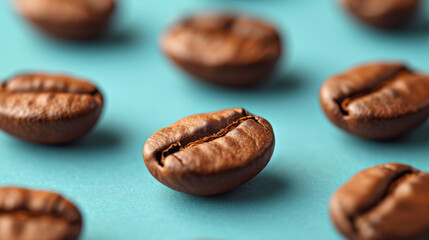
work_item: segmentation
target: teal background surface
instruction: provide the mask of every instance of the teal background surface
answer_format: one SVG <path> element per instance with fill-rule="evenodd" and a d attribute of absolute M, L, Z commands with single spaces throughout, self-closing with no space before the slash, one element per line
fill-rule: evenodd
<path fill-rule="evenodd" d="M 387 142 L 366 141 L 348 135 L 335 128 L 323 115 L 318 102 L 318 92 L 321 84 L 327 77 L 360 63 L 386 59 L 404 60 L 417 70 L 429 72 L 429 7 L 426 5 L 418 22 L 406 30 L 389 32 L 367 28 L 350 18 L 331 0 L 118 0 L 119 7 L 112 33 L 104 41 L 91 43 L 73 43 L 54 40 L 40 34 L 30 27 L 13 12 L 9 1 L 0 1 L 0 75 L 3 80 L 20 72 L 41 71 L 56 73 L 67 73 L 94 81 L 103 92 L 106 100 L 103 116 L 94 131 L 79 141 L 63 146 L 48 146 L 29 144 L 0 133 L 0 185 L 17 185 L 59 191 L 78 204 L 84 216 L 83 240 L 159 239 L 164 240 L 223 239 L 227 240 L 292 239 L 341 239 L 330 222 L 328 211 L 329 198 L 336 189 L 358 171 L 377 164 L 388 162 L 402 162 L 429 171 L 429 123 L 403 138 Z M 147 171 L 142 158 L 143 144 L 152 133 L 190 114 L 213 111 L 237 106 L 244 108 L 267 119 L 272 123 L 276 136 L 275 152 L 268 166 L 252 181 L 228 193 L 212 197 L 198 197 L 175 192 L 157 182 Z M 207 85 L 193 80 L 176 68 L 163 56 L 158 47 L 159 36 L 177 18 L 194 11 L 224 9 L 258 16 L 276 24 L 282 33 L 285 46 L 284 56 L 276 74 L 269 83 L 256 89 L 234 90 Z"/>

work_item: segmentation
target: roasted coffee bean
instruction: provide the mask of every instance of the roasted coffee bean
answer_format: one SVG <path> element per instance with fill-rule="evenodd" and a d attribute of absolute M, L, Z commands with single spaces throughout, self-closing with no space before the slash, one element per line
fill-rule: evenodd
<path fill-rule="evenodd" d="M 63 39 L 80 40 L 86 40 L 96 38 L 102 35 L 105 31 L 115 7 L 115 2 L 112 0 L 14 0 L 17 11 L 32 24 L 46 33 Z"/>
<path fill-rule="evenodd" d="M 399 63 L 376 63 L 357 67 L 347 72 L 335 76 L 326 81 L 322 86 L 320 95 L 321 103 L 324 111 L 331 121 L 339 127 L 357 136 L 370 139 L 385 139 L 397 137 L 408 132 L 424 122 L 429 115 L 429 77 L 425 75 L 411 71 L 405 66 Z"/>
<path fill-rule="evenodd" d="M 418 170 L 408 165 L 391 163 L 380 165 L 364 170 L 356 175 L 336 192 L 331 200 L 330 207 L 330 214 L 335 225 L 343 235 L 352 240 L 418 240 L 429 239 L 429 174 Z"/>
<path fill-rule="evenodd" d="M 394 28 L 402 26 L 409 22 L 416 14 L 422 0 L 340 0 L 342 4 L 347 10 L 358 18 L 370 25 L 383 28 Z"/>
<path fill-rule="evenodd" d="M 57 75 L 35 74 L 27 74 L 17 76 L 5 82 L 0 85 L 0 129 L 16 137 L 24 140 L 38 143 L 55 144 L 70 142 L 86 134 L 93 128 L 100 116 L 103 105 L 103 101 L 102 96 L 95 86 L 87 82 L 66 76 Z"/>
<path fill-rule="evenodd" d="M 37 191 L 23 188 L 13 187 L 2 187 L 0 190 L 0 239 L 5 240 L 73 240 L 78 239 L 82 226 L 82 218 L 80 212 L 73 203 L 56 193 L 44 191 Z"/>
<path fill-rule="evenodd" d="M 168 127 L 155 132 L 147 141 L 144 147 L 143 155 L 147 168 L 156 179 L 168 187 L 181 192 L 197 195 L 213 195 L 225 192 L 235 188 L 256 176 L 268 164 L 274 149 L 274 135 L 271 125 L 264 119 L 254 115 L 241 108 L 235 108 L 212 113 L 193 115 L 182 119 Z"/>
<path fill-rule="evenodd" d="M 178 23 L 168 31 L 162 40 L 161 44 L 164 51 L 169 57 L 173 61 L 179 66 L 190 74 L 200 79 L 213 83 L 226 86 L 237 87 L 247 87 L 256 85 L 264 81 L 273 72 L 281 54 L 281 42 L 280 37 L 275 28 L 264 22 L 246 17 L 223 14 L 203 14 L 190 17 Z"/>

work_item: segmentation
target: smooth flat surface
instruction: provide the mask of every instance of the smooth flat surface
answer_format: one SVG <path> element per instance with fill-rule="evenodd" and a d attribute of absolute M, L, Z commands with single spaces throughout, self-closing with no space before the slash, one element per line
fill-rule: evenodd
<path fill-rule="evenodd" d="M 22 142 L 0 132 L 0 185 L 20 185 L 59 191 L 77 203 L 83 213 L 85 222 L 83 240 L 161 239 L 190 240 L 203 238 L 232 240 L 287 239 L 341 239 L 329 221 L 327 205 L 333 192 L 359 170 L 384 162 L 403 162 L 429 172 L 429 123 L 404 138 L 389 142 L 371 142 L 349 136 L 331 125 L 321 111 L 318 101 L 318 92 L 321 83 L 329 76 L 359 63 L 381 59 L 396 59 L 405 61 L 418 70 L 429 72 L 429 16 L 407 31 L 387 32 L 370 29 L 353 21 L 332 0 L 301 0 L 297 1 L 277 0 L 118 0 L 120 7 L 112 37 L 100 43 L 77 44 L 53 40 L 37 33 L 14 14 L 8 1 L 0 1 L 0 76 L 5 79 L 19 72 L 32 71 L 62 72 L 89 79 L 96 83 L 104 93 L 106 105 L 101 121 L 92 133 L 78 142 L 65 146 L 43 146 Z M 274 155 L 267 168 L 251 182 L 229 193 L 213 197 L 195 197 L 173 191 L 157 182 L 147 171 L 142 158 L 142 148 L 147 138 L 154 132 L 190 114 L 213 111 L 236 106 L 243 107 L 267 119 L 272 123 L 276 136 L 276 147 Z M 157 45 L 158 37 L 175 18 L 198 9 L 233 9 L 265 18 L 275 23 L 282 32 L 286 46 L 284 60 L 272 82 L 265 86 L 249 90 L 233 90 L 210 86 L 194 81 L 179 71 L 162 55 Z M 429 13 L 427 5 L 424 13 Z"/>

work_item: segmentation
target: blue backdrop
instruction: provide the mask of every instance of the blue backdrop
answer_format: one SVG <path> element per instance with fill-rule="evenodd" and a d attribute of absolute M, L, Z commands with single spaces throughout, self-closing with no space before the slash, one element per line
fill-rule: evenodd
<path fill-rule="evenodd" d="M 360 63 L 382 59 L 396 59 L 405 61 L 416 69 L 429 72 L 429 7 L 424 10 L 427 16 L 420 19 L 420 23 L 405 31 L 387 32 L 370 29 L 357 23 L 346 15 L 333 0 L 179 0 L 118 0 L 119 8 L 113 33 L 108 39 L 97 43 L 78 44 L 53 40 L 37 33 L 13 12 L 9 1 L 0 1 L 0 72 L 2 79 L 24 71 L 39 71 L 66 73 L 89 79 L 96 83 L 104 93 L 106 104 L 101 121 L 92 133 L 79 141 L 67 146 L 44 146 L 25 143 L 0 133 L 0 185 L 18 185 L 59 191 L 77 203 L 84 214 L 85 223 L 82 240 L 163 239 L 190 240 L 204 238 L 235 240 L 284 239 L 341 239 L 329 221 L 328 202 L 333 192 L 359 170 L 377 164 L 394 161 L 408 163 L 424 170 L 429 170 L 429 124 L 424 126 L 402 139 L 389 142 L 374 142 L 357 139 L 338 130 L 323 116 L 318 101 L 319 86 L 328 76 Z M 142 149 L 146 139 L 154 132 L 190 114 L 213 111 L 236 106 L 242 107 L 269 120 L 273 125 L 276 136 L 276 147 L 272 160 L 264 171 L 252 181 L 229 193 L 213 197 L 197 197 L 175 192 L 157 182 L 147 171 L 142 158 Z M 253 90 L 233 90 L 210 86 L 194 81 L 171 65 L 158 48 L 159 35 L 177 18 L 195 10 L 223 9 L 235 10 L 265 18 L 275 23 L 284 35 L 285 55 L 276 75 L 268 85 Z"/>

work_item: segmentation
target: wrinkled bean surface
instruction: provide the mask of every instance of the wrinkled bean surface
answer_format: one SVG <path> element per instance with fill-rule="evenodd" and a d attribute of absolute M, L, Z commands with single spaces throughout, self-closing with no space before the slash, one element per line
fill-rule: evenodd
<path fill-rule="evenodd" d="M 336 226 L 348 239 L 359 240 L 408 240 L 429 239 L 429 174 L 418 170 L 408 165 L 400 164 L 383 164 L 365 170 L 357 174 L 348 182 L 339 189 L 334 195 L 331 201 L 330 212 L 333 220 Z"/>
<path fill-rule="evenodd" d="M 209 195 L 218 194 L 232 189 L 248 181 L 259 173 L 269 161 L 274 149 L 274 135 L 270 124 L 264 119 L 254 115 L 241 108 L 236 108 L 210 113 L 193 115 L 180 120 L 168 127 L 160 130 L 153 134 L 147 141 L 144 147 L 144 160 L 151 174 L 162 183 L 175 190 L 196 195 Z"/>

